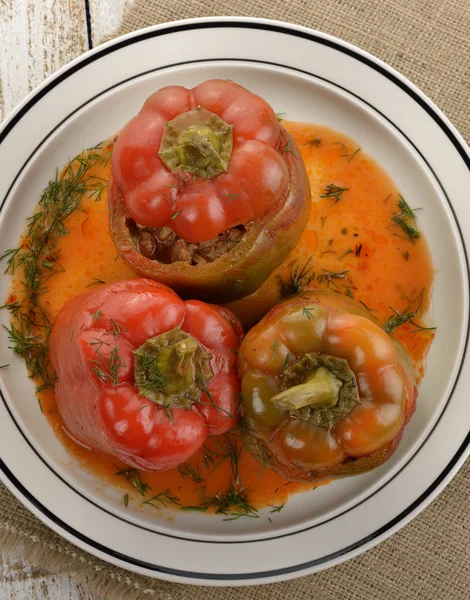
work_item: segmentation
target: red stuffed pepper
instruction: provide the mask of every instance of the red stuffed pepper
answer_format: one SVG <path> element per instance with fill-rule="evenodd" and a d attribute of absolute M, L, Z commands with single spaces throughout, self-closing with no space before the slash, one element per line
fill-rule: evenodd
<path fill-rule="evenodd" d="M 71 436 L 81 443 L 96 451 L 117 456 L 129 465 L 146 470 L 167 470 L 185 461 L 203 444 L 207 436 L 226 432 L 235 424 L 239 384 L 236 362 L 236 353 L 242 334 L 238 320 L 227 310 L 197 301 L 183 301 L 166 285 L 147 279 L 136 279 L 109 284 L 82 294 L 67 303 L 56 318 L 51 336 L 51 360 L 57 376 L 56 399 L 59 411 Z"/>
<path fill-rule="evenodd" d="M 246 335 L 240 350 L 240 366 L 242 378 L 243 414 L 246 421 L 246 445 L 256 458 L 291 479 L 302 481 L 313 481 L 361 473 L 382 464 L 395 450 L 402 436 L 404 428 L 415 408 L 416 390 L 411 363 L 402 347 L 377 325 L 359 304 L 333 292 L 325 291 L 308 291 L 275 307 Z"/>
<path fill-rule="evenodd" d="M 272 109 L 264 100 L 231 81 L 211 80 L 190 89 L 179 86 L 169 86 L 158 91 L 148 98 L 139 114 L 124 127 L 116 142 L 112 159 L 112 179 L 109 186 L 110 230 L 114 242 L 124 260 L 141 275 L 160 280 L 181 292 L 202 298 L 216 297 L 222 301 L 243 297 L 255 291 L 285 258 L 298 241 L 310 215 L 310 193 L 307 175 L 295 142 L 278 121 Z"/>

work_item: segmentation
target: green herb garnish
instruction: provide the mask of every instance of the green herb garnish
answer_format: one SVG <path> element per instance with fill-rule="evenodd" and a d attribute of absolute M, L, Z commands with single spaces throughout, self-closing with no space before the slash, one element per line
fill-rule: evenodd
<path fill-rule="evenodd" d="M 329 184 L 325 186 L 325 192 L 322 194 L 320 194 L 320 198 L 334 198 L 335 200 L 331 206 L 331 207 L 337 204 L 337 203 L 341 198 L 344 192 L 349 191 L 349 188 L 341 187 L 334 184 Z"/>

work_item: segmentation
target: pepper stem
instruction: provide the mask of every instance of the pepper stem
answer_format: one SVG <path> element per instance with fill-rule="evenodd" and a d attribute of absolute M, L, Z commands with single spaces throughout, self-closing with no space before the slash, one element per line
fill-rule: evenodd
<path fill-rule="evenodd" d="M 179 115 L 171 121 L 165 124 L 164 131 L 158 155 L 171 172 L 181 171 L 193 173 L 202 178 L 209 179 L 227 171 L 232 149 L 232 127 L 215 114 L 199 107 Z"/>
<path fill-rule="evenodd" d="M 312 408 L 320 408 L 333 407 L 337 405 L 342 382 L 338 379 L 325 367 L 320 367 L 307 377 L 304 382 L 281 392 L 272 398 L 272 401 L 278 404 L 283 408 L 290 410 L 296 410 L 303 407 L 308 406 Z"/>
<path fill-rule="evenodd" d="M 356 379 L 346 360 L 323 354 L 307 353 L 285 369 L 282 375 L 282 391 L 271 399 L 275 403 L 285 410 L 289 410 L 290 414 L 313 425 L 330 429 L 339 421 L 350 413 L 360 401 Z"/>
<path fill-rule="evenodd" d="M 134 380 L 140 395 L 166 408 L 184 408 L 188 410 L 194 401 L 198 400 L 202 390 L 202 386 L 213 377 L 210 362 L 211 357 L 194 337 L 177 327 L 172 330 L 147 340 L 138 350 L 134 351 Z"/>

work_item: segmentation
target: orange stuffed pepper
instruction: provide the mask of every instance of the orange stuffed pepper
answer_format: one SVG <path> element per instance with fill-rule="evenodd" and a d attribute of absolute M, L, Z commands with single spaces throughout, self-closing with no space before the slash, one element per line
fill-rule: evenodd
<path fill-rule="evenodd" d="M 416 390 L 411 363 L 402 347 L 378 326 L 358 303 L 330 291 L 310 290 L 273 308 L 245 337 L 240 350 L 240 365 L 242 380 L 244 428 L 246 445 L 255 457 L 290 479 L 301 481 L 315 481 L 365 472 L 381 464 L 391 456 L 401 439 L 404 428 L 415 408 Z"/>

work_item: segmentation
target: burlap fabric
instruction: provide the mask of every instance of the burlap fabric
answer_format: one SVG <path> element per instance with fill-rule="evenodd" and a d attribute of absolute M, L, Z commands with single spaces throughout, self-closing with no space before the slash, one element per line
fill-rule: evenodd
<path fill-rule="evenodd" d="M 267 600 L 296 599 L 334 600 L 405 599 L 469 600 L 470 596 L 470 460 L 444 492 L 415 520 L 382 544 L 348 563 L 314 575 L 285 583 L 245 588 L 195 588 L 155 581 L 114 568 L 75 548 L 50 531 L 31 515 L 0 485 L 0 547 L 23 543 L 26 556 L 42 568 L 73 571 L 77 577 L 87 580 L 97 597 L 112 600 L 146 598 L 209 600 Z M 449 117 L 469 142 L 470 138 L 470 0 L 232 0 L 229 7 L 224 0 L 180 0 L 165 2 L 161 0 L 136 0 L 127 13 L 116 36 L 156 23 L 197 16 L 238 15 L 279 19 L 308 26 L 340 37 L 369 51 L 393 66 L 417 84 Z"/>

